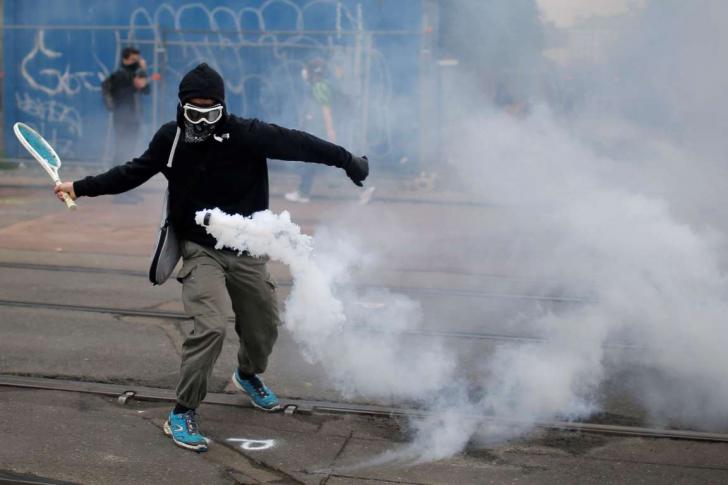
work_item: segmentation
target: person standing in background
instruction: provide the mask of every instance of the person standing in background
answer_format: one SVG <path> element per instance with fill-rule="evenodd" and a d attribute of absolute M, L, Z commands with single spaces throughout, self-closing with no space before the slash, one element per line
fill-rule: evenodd
<path fill-rule="evenodd" d="M 320 137 L 332 143 L 337 143 L 337 132 L 335 126 L 333 105 L 337 94 L 331 82 L 327 72 L 327 62 L 321 57 L 314 57 L 307 61 L 302 73 L 302 77 L 308 86 L 301 125 L 302 130 Z M 319 168 L 311 164 L 305 164 L 301 169 L 301 176 L 297 190 L 284 194 L 285 199 L 292 202 L 303 203 L 309 203 L 314 179 Z M 368 202 L 375 188 L 370 186 L 360 194 L 359 203 L 364 204 Z"/>
<path fill-rule="evenodd" d="M 142 122 L 142 116 L 141 95 L 150 93 L 150 88 L 146 71 L 146 62 L 141 56 L 139 50 L 133 47 L 125 47 L 121 54 L 122 59 L 120 67 L 109 76 L 102 84 L 102 92 L 106 108 L 112 113 L 112 118 L 114 137 L 113 164 L 119 164 L 129 160 L 135 155 Z M 115 203 L 135 203 L 141 200 L 141 196 L 131 193 L 113 198 Z"/>
<path fill-rule="evenodd" d="M 309 87 L 304 105 L 304 110 L 302 124 L 302 130 L 323 138 L 332 143 L 336 143 L 336 132 L 334 126 L 332 110 L 332 90 L 330 84 L 325 78 L 326 62 L 321 57 L 314 57 L 307 62 L 302 72 L 302 77 Z M 285 194 L 285 199 L 293 202 L 306 203 L 310 202 L 310 195 L 317 167 L 307 164 L 302 167 L 301 177 L 297 190 Z"/>

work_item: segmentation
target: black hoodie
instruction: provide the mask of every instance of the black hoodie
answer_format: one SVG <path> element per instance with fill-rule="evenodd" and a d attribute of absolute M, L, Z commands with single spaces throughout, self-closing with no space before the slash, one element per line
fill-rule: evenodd
<path fill-rule="evenodd" d="M 147 149 L 141 156 L 96 176 L 89 176 L 73 183 L 76 196 L 95 196 L 121 193 L 137 187 L 161 171 L 169 181 L 171 218 L 179 237 L 210 247 L 215 246 L 215 240 L 194 222 L 195 212 L 204 209 L 219 208 L 228 213 L 246 216 L 269 208 L 269 196 L 267 159 L 294 160 L 324 164 L 345 169 L 352 161 L 352 155 L 343 148 L 301 131 L 288 129 L 254 119 L 246 119 L 226 114 L 216 129 L 216 135 L 198 143 L 184 143 L 184 133 L 180 134 L 171 168 L 167 163 L 178 126 L 178 122 L 170 122 L 162 126 L 154 136 Z M 197 68 L 186 75 L 180 86 L 181 101 L 197 97 L 205 97 L 224 102 L 224 89 L 221 96 L 215 77 L 223 80 L 207 65 Z M 182 90 L 192 85 L 193 94 Z"/>

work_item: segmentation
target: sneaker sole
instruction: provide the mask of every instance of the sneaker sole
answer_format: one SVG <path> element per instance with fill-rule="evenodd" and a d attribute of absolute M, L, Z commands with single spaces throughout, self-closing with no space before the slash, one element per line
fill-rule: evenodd
<path fill-rule="evenodd" d="M 193 445 L 187 444 L 177 440 L 172 433 L 167 420 L 163 427 L 164 434 L 171 438 L 176 445 L 183 448 L 190 450 L 199 452 L 203 452 L 208 451 L 208 444 Z"/>
<path fill-rule="evenodd" d="M 239 383 L 234 373 L 232 376 L 232 380 L 235 387 L 249 397 L 251 404 L 255 407 L 261 410 L 268 412 L 272 412 L 276 411 L 280 409 L 280 404 L 276 404 L 274 407 L 268 408 L 263 407 L 257 404 L 243 387 Z"/>

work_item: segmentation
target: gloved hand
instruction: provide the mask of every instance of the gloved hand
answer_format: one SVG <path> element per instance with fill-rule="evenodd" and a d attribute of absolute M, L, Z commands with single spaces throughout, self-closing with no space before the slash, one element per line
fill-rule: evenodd
<path fill-rule="evenodd" d="M 347 176 L 358 186 L 363 186 L 362 182 L 366 179 L 369 173 L 369 163 L 366 156 L 361 157 L 353 156 L 352 154 L 352 159 L 345 169 Z"/>

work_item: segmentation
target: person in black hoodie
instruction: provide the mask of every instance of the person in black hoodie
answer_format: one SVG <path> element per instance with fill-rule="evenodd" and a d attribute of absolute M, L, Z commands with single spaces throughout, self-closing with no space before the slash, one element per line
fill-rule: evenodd
<path fill-rule="evenodd" d="M 149 94 L 150 88 L 146 72 L 146 62 L 141 56 L 139 50 L 133 47 L 125 47 L 121 53 L 122 60 L 120 67 L 102 82 L 102 91 L 105 105 L 112 113 L 115 136 L 114 162 L 119 163 L 126 161 L 131 154 L 130 152 L 136 145 L 139 132 L 139 127 L 142 120 L 142 109 L 140 99 L 140 94 Z"/>
<path fill-rule="evenodd" d="M 104 80 L 101 86 L 105 106 L 111 112 L 114 135 L 114 145 L 113 164 L 124 163 L 135 153 L 139 138 L 139 133 L 142 120 L 142 106 L 141 95 L 148 95 L 150 91 L 146 69 L 146 62 L 141 56 L 140 51 L 133 47 L 125 47 L 121 53 L 122 60 L 120 67 Z M 132 192 L 114 198 L 113 203 L 134 204 L 142 200 L 140 196 Z"/>
<path fill-rule="evenodd" d="M 239 337 L 238 367 L 232 375 L 233 384 L 248 395 L 255 406 L 267 411 L 279 409 L 278 399 L 257 375 L 263 373 L 278 334 L 279 320 L 274 282 L 268 271 L 265 259 L 214 248 L 216 241 L 194 221 L 196 211 L 217 207 L 227 213 L 248 216 L 269 208 L 269 193 L 267 159 L 298 160 L 342 168 L 356 185 L 361 186 L 369 171 L 367 158 L 353 155 L 343 148 L 301 131 L 288 129 L 254 119 L 241 118 L 227 113 L 223 78 L 204 62 L 185 75 L 180 84 L 177 120 L 163 125 L 154 136 L 147 149 L 141 156 L 98 175 L 56 186 L 55 192 L 62 200 L 61 191 L 73 197 L 123 193 L 137 187 L 159 172 L 168 179 L 170 220 L 180 240 L 183 264 L 177 278 L 183 285 L 182 298 L 186 312 L 194 321 L 194 329 L 184 342 L 176 405 L 163 428 L 179 446 L 197 451 L 206 451 L 207 441 L 197 428 L 196 409 L 206 395 L 207 384 L 222 347 L 226 329 L 226 295 L 230 297 L 235 315 L 235 329 Z"/>

